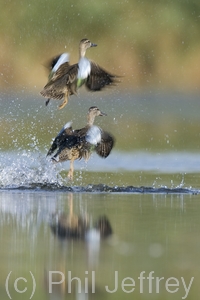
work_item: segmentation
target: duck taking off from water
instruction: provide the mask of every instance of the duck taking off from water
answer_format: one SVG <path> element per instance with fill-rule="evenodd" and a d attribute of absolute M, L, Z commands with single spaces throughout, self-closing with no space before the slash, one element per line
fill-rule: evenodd
<path fill-rule="evenodd" d="M 83 159 L 88 160 L 93 150 L 100 156 L 105 159 L 110 153 L 114 145 L 114 137 L 99 127 L 93 124 L 96 116 L 105 116 L 106 114 L 100 111 L 95 105 L 89 108 L 87 116 L 87 122 L 86 126 L 80 129 L 73 130 L 71 126 L 71 122 L 68 122 L 62 129 L 57 136 L 53 142 L 51 147 L 47 154 L 47 156 L 51 155 L 57 150 L 56 154 L 51 158 L 55 162 L 62 162 L 70 159 L 70 169 L 68 175 L 69 180 L 73 180 L 74 165 L 73 164 L 75 159 Z"/>
<path fill-rule="evenodd" d="M 86 51 L 88 48 L 97 46 L 96 44 L 92 43 L 87 39 L 81 39 L 79 46 L 79 62 L 70 66 L 69 61 L 69 53 L 64 53 L 56 57 L 51 61 L 50 66 L 51 71 L 50 73 L 48 82 L 40 93 L 43 96 L 47 98 L 46 104 L 47 106 L 51 98 L 59 100 L 64 99 L 62 103 L 59 107 L 61 110 L 68 102 L 68 97 L 73 94 L 77 95 L 77 89 L 85 84 L 86 88 L 91 91 L 99 91 L 108 85 L 112 85 L 116 83 L 117 76 L 111 74 L 103 69 L 97 64 L 95 62 L 91 61 L 85 57 Z"/>

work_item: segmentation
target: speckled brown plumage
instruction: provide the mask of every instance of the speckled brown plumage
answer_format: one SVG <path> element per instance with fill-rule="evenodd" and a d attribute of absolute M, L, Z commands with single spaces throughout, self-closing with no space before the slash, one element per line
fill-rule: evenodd
<path fill-rule="evenodd" d="M 73 179 L 73 173 L 74 169 L 73 164 L 74 160 L 85 158 L 83 159 L 88 160 L 93 150 L 101 157 L 106 158 L 110 153 L 114 145 L 114 140 L 113 136 L 109 133 L 94 125 L 93 124 L 96 116 L 102 116 L 107 114 L 101 112 L 95 105 L 89 109 L 87 116 L 87 122 L 86 126 L 80 129 L 72 130 L 71 123 L 67 123 L 60 132 L 53 142 L 52 145 L 47 154 L 48 156 L 53 154 L 57 150 L 56 154 L 51 158 L 55 162 L 62 162 L 70 159 L 70 168 L 68 176 L 69 179 Z"/>
<path fill-rule="evenodd" d="M 84 84 L 89 91 L 101 91 L 104 87 L 115 84 L 117 76 L 110 73 L 105 70 L 98 65 L 94 62 L 84 58 L 86 51 L 89 47 L 93 47 L 98 45 L 92 43 L 87 39 L 81 39 L 79 46 L 79 62 L 75 64 L 70 65 L 68 61 L 60 65 L 58 69 L 54 72 L 50 74 L 48 82 L 40 93 L 43 96 L 47 98 L 46 105 L 48 104 L 50 99 L 60 100 L 64 99 L 62 104 L 58 107 L 61 109 L 67 104 L 69 95 L 77 95 L 77 90 Z M 55 56 L 49 64 L 51 70 L 59 60 L 59 56 Z M 88 68 L 88 71 L 84 72 L 84 68 Z M 83 60 L 85 59 L 85 63 Z M 80 70 L 82 67 L 82 71 Z"/>

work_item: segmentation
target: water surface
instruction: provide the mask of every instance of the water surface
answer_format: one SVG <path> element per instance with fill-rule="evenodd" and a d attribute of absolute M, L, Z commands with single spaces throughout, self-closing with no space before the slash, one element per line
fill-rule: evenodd
<path fill-rule="evenodd" d="M 34 299 L 127 299 L 195 299 L 199 292 L 199 231 L 200 227 L 199 214 L 200 187 L 199 180 L 200 163 L 199 146 L 199 101 L 196 95 L 165 94 L 148 92 L 137 94 L 128 91 L 124 94 L 110 92 L 105 99 L 93 95 L 89 98 L 76 98 L 62 111 L 57 110 L 57 104 L 53 102 L 46 108 L 42 100 L 23 93 L 10 95 L 2 93 L 0 105 L 1 142 L 0 155 L 0 261 L 1 265 L 0 286 L 0 295 L 2 299 L 10 298 L 15 299 Z M 109 115 L 106 119 L 99 119 L 96 123 L 114 134 L 116 138 L 115 148 L 109 157 L 103 161 L 94 154 L 88 163 L 81 161 L 75 162 L 75 174 L 73 183 L 67 180 L 68 163 L 53 165 L 46 155 L 52 140 L 66 122 L 72 120 L 75 128 L 85 125 L 84 117 L 88 108 L 95 104 Z M 69 292 L 69 276 L 78 278 L 73 281 L 71 294 Z M 117 279 L 119 285 L 113 293 L 108 292 L 115 289 Z M 33 294 L 34 280 L 37 288 Z M 51 280 L 58 283 L 49 285 Z M 55 272 L 50 278 L 50 270 Z M 103 234 L 99 228 L 104 228 Z M 79 294 L 79 284 L 82 288 Z M 88 285 L 88 294 L 85 290 Z"/>
<path fill-rule="evenodd" d="M 130 299 L 134 297 L 138 299 L 150 298 L 165 299 L 181 299 L 185 294 L 185 290 L 181 281 L 181 276 L 188 285 L 192 277 L 194 277 L 187 299 L 195 299 L 195 295 L 199 295 L 199 255 L 200 247 L 199 232 L 200 228 L 199 213 L 199 195 L 129 194 L 68 193 L 64 192 L 20 191 L 0 191 L 0 201 L 1 247 L 0 251 L 1 265 L 1 299 L 7 298 L 4 286 L 6 277 L 12 271 L 9 281 L 9 291 L 14 299 L 25 299 L 30 298 L 33 286 L 31 277 L 29 272 L 31 271 L 36 281 L 36 289 L 33 299 L 64 299 L 68 297 L 75 299 L 100 299 L 104 298 L 117 299 L 124 297 Z M 66 217 L 81 218 L 87 221 L 89 235 L 80 238 L 59 235 L 59 230 L 56 235 L 51 226 L 62 215 Z M 84 290 L 85 278 L 88 278 L 89 291 L 91 294 L 92 282 L 92 271 L 95 272 L 95 293 L 84 298 L 80 298 L 74 291 L 69 296 L 67 283 L 69 271 L 72 277 L 77 277 L 81 280 Z M 95 233 L 91 234 L 91 230 L 102 215 L 106 217 L 112 227 L 112 234 L 100 238 Z M 110 293 L 105 289 L 106 285 L 113 291 L 116 273 L 120 282 L 127 277 L 135 279 L 135 290 L 128 294 L 119 287 L 116 292 Z M 146 279 L 151 271 L 154 277 L 164 277 L 156 294 L 156 281 L 152 280 L 152 293 L 149 289 L 149 281 L 144 279 L 143 291 L 140 287 L 140 282 L 138 278 L 141 272 Z M 165 281 L 171 277 L 176 278 L 180 285 L 176 293 L 171 293 L 166 290 Z M 53 294 L 49 293 L 49 271 L 55 271 L 53 280 L 59 282 L 61 278 L 61 273 L 65 275 L 66 283 L 53 285 Z M 27 287 L 26 293 L 17 293 L 14 288 L 14 283 L 17 277 L 27 278 L 27 283 L 20 281 L 18 287 L 22 290 Z M 126 287 L 127 291 L 131 287 Z"/>

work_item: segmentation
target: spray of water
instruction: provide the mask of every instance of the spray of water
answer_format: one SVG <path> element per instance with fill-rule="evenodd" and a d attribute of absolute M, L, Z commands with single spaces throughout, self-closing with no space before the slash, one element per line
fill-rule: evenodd
<path fill-rule="evenodd" d="M 27 187 L 31 187 L 39 185 L 55 185 L 59 186 L 63 184 L 63 181 L 60 175 L 60 171 L 59 166 L 53 164 L 50 160 L 46 159 L 45 155 L 38 153 L 38 154 L 23 150 L 16 155 L 16 153 L 8 152 L 1 154 L 0 163 L 0 188 L 10 188 Z"/>

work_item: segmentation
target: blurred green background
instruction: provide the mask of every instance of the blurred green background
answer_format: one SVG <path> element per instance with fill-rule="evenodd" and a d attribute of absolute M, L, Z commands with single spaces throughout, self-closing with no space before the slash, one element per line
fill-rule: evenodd
<path fill-rule="evenodd" d="M 88 56 L 114 73 L 124 76 L 122 87 L 126 86 L 135 88 L 150 87 L 163 89 L 190 90 L 199 90 L 200 86 L 200 0 L 130 0 L 88 1 L 44 0 L 17 0 L 0 0 L 0 87 L 8 89 L 12 87 L 19 89 L 35 90 L 39 91 L 46 82 L 46 74 L 43 66 L 47 60 L 56 54 L 68 51 L 71 55 L 71 61 L 76 63 L 78 54 L 78 42 L 85 37 L 98 44 L 98 48 L 88 51 Z"/>
<path fill-rule="evenodd" d="M 85 124 L 85 118 L 88 108 L 92 105 L 96 105 L 108 114 L 108 118 L 98 118 L 97 123 L 113 133 L 116 138 L 116 150 L 172 151 L 181 150 L 195 151 L 199 150 L 199 139 L 200 125 L 199 121 L 200 59 L 200 1 L 172 0 L 145 0 L 141 1 L 133 0 L 86 1 L 22 0 L 15 1 L 9 0 L 0 0 L 0 88 L 0 132 L 3 142 L 1 146 L 1 150 L 28 148 L 31 144 L 35 148 L 36 144 L 43 150 L 47 151 L 52 139 L 67 121 L 72 120 L 74 128 L 79 128 Z M 39 93 L 47 81 L 47 71 L 44 64 L 57 53 L 69 52 L 71 63 L 77 62 L 79 40 L 85 37 L 98 44 L 97 48 L 88 50 L 87 56 L 92 59 L 111 72 L 122 76 L 120 84 L 113 88 L 105 90 L 100 93 L 88 93 L 81 89 L 79 98 L 72 96 L 66 108 L 61 111 L 56 109 L 60 102 L 52 101 L 46 109 L 44 99 Z"/>

